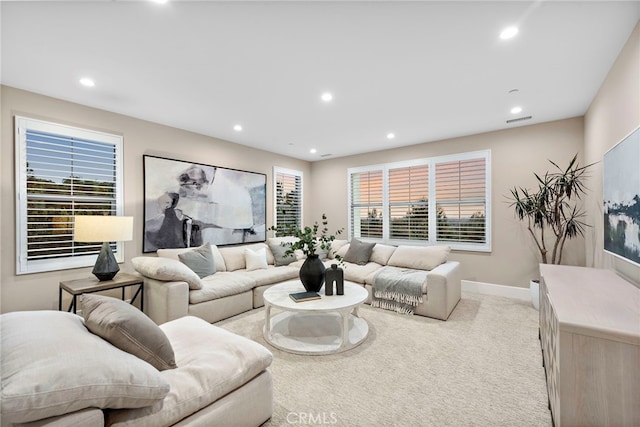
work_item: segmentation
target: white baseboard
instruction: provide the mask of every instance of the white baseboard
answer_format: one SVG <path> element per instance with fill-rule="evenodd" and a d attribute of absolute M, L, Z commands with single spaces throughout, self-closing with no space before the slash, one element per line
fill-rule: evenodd
<path fill-rule="evenodd" d="M 528 288 L 524 288 L 509 286 L 462 280 L 461 283 L 462 291 L 467 292 L 472 292 L 481 294 L 498 296 L 521 300 L 527 301 L 531 301 L 531 293 Z"/>

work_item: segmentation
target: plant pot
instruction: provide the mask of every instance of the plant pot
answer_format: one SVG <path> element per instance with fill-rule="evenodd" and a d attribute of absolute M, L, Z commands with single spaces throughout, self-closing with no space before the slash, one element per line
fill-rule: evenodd
<path fill-rule="evenodd" d="M 323 285 L 325 280 L 325 267 L 317 254 L 313 255 L 309 255 L 301 267 L 299 273 L 300 280 L 305 288 L 308 292 L 319 292 Z"/>
<path fill-rule="evenodd" d="M 530 287 L 532 302 L 533 305 L 536 310 L 539 310 L 539 281 L 537 280 L 531 280 L 530 283 Z"/>

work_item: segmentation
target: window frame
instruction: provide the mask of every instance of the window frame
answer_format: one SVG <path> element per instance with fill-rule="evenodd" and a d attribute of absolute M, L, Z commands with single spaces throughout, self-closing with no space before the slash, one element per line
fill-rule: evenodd
<path fill-rule="evenodd" d="M 491 150 L 481 150 L 434 157 L 348 168 L 347 173 L 348 219 L 348 238 L 361 238 L 354 235 L 352 189 L 352 174 L 377 171 L 382 171 L 382 209 L 383 227 L 382 238 L 361 237 L 366 240 L 393 245 L 406 244 L 426 246 L 431 245 L 448 245 L 454 250 L 481 252 L 491 252 L 492 248 L 491 241 L 491 193 Z M 437 164 L 477 159 L 483 158 L 485 162 L 485 172 L 484 176 L 485 182 L 485 242 L 480 243 L 460 242 L 437 239 L 437 207 L 439 202 L 436 196 L 436 168 Z M 428 222 L 428 239 L 420 240 L 390 239 L 389 198 L 389 171 L 395 169 L 428 165 L 429 182 L 428 186 L 429 190 L 428 197 L 428 217 L 435 219 Z"/>
<path fill-rule="evenodd" d="M 279 228 L 278 221 L 278 214 L 277 207 L 278 209 L 277 196 L 277 176 L 280 174 L 293 176 L 299 179 L 300 183 L 299 190 L 299 206 L 298 229 L 303 226 L 303 218 L 304 181 L 303 172 L 297 170 L 274 166 L 273 171 L 273 225 L 275 228 Z"/>
<path fill-rule="evenodd" d="M 15 225 L 16 237 L 16 275 L 46 272 L 93 266 L 97 260 L 99 249 L 94 254 L 84 255 L 63 255 L 53 258 L 28 260 L 28 228 L 27 220 L 28 204 L 27 181 L 27 131 L 31 130 L 61 135 L 68 137 L 83 139 L 114 145 L 115 173 L 115 215 L 123 215 L 124 211 L 123 170 L 123 136 L 39 119 L 15 115 L 14 124 L 16 197 L 15 201 L 16 215 Z M 125 259 L 123 242 L 115 242 L 112 246 L 115 258 L 120 263 Z"/>

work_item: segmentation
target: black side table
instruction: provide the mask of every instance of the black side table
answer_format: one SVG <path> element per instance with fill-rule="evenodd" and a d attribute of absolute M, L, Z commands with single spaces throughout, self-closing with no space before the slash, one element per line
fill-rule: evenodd
<path fill-rule="evenodd" d="M 86 293 L 91 293 L 119 288 L 122 290 L 121 297 L 125 301 L 125 287 L 138 285 L 138 288 L 131 300 L 132 305 L 140 294 L 140 307 L 142 311 L 144 307 L 144 284 L 143 277 L 125 273 L 118 273 L 112 280 L 104 281 L 100 281 L 96 278 L 89 278 L 66 281 L 59 282 L 59 310 L 62 310 L 62 292 L 63 290 L 72 295 L 72 302 L 66 311 L 76 313 L 77 309 L 77 296 Z"/>

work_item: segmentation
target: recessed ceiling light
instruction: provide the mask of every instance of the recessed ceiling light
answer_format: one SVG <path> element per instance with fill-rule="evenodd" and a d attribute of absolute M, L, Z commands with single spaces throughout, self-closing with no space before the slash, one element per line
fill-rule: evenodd
<path fill-rule="evenodd" d="M 237 124 L 233 127 L 234 130 L 240 132 L 238 131 L 242 131 L 242 129 L 243 129 L 241 125 Z"/>
<path fill-rule="evenodd" d="M 152 2 L 160 4 L 164 4 L 168 3 L 169 0 L 149 0 Z"/>
<path fill-rule="evenodd" d="M 80 84 L 81 84 L 86 87 L 94 87 L 95 85 L 95 83 L 93 79 L 86 77 L 79 79 Z"/>
<path fill-rule="evenodd" d="M 318 151 L 314 148 L 312 148 L 311 150 L 310 148 L 310 153 L 313 154 L 314 154 Z"/>
<path fill-rule="evenodd" d="M 326 92 L 321 95 L 321 99 L 325 102 L 329 102 L 333 99 L 333 95 L 330 93 L 328 92 Z"/>
<path fill-rule="evenodd" d="M 512 26 L 505 28 L 500 34 L 500 38 L 504 40 L 506 40 L 514 37 L 519 32 L 518 28 L 514 26 Z"/>
<path fill-rule="evenodd" d="M 517 114 L 521 112 L 522 112 L 522 107 L 518 106 L 515 106 L 510 110 L 511 114 Z"/>
<path fill-rule="evenodd" d="M 387 135 L 387 139 L 393 139 L 395 138 L 395 134 L 393 133 L 388 133 Z"/>

